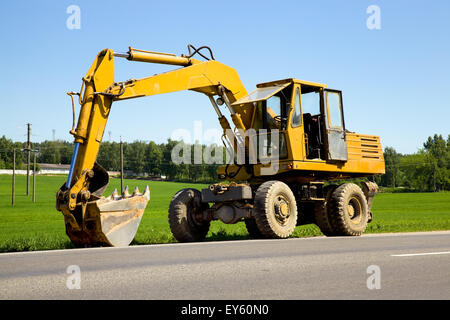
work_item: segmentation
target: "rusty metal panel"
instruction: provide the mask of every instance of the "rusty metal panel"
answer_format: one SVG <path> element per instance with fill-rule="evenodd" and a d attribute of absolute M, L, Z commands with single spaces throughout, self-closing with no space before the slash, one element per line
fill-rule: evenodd
<path fill-rule="evenodd" d="M 212 188 L 208 188 L 202 189 L 202 202 L 206 203 L 209 202 L 220 202 L 242 200 L 249 200 L 253 199 L 251 187 L 247 185 L 237 185 L 235 186 L 226 186 L 223 191 L 218 192 Z"/>
<path fill-rule="evenodd" d="M 343 131 L 328 129 L 328 160 L 348 161 L 348 155 L 347 144 L 345 138 L 345 134 Z"/>

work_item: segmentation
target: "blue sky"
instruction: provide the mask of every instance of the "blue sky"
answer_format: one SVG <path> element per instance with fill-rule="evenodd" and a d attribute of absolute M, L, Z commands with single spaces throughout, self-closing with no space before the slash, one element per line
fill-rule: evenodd
<path fill-rule="evenodd" d="M 141 49 L 181 54 L 187 52 L 186 44 L 207 45 L 213 49 L 216 59 L 236 69 L 248 91 L 252 91 L 257 83 L 291 77 L 328 84 L 329 88 L 342 89 L 347 129 L 355 132 L 380 135 L 383 146 L 391 146 L 403 153 L 416 152 L 428 136 L 438 133 L 447 136 L 450 132 L 450 1 L 222 1 L 24 1 L 2 1 L 0 13 L 0 31 L 2 46 L 0 53 L 0 134 L 19 141 L 26 140 L 26 122 L 32 123 L 32 141 L 52 140 L 52 128 L 57 138 L 72 141 L 69 131 L 72 123 L 71 103 L 66 91 L 79 91 L 82 79 L 98 52 L 106 47 L 123 53 L 130 46 Z M 206 96 L 193 92 L 181 92 L 115 103 L 103 139 L 118 141 L 120 136 L 126 141 L 143 140 L 166 141 L 176 129 L 194 130 L 194 121 L 202 120 L 205 129 L 220 128 L 215 114 Z M 116 81 L 144 77 L 174 68 L 116 59 Z M 74 4 L 81 8 L 81 30 L 70 30 L 66 27 L 67 7 Z M 375 4 L 381 9 L 381 30 L 368 30 L 366 8 Z"/>

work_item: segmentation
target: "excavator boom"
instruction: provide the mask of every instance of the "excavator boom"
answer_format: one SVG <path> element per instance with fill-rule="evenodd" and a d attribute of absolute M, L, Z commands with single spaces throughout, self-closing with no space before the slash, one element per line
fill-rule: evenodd
<path fill-rule="evenodd" d="M 228 141 L 236 139 L 230 132 L 231 127 L 227 120 L 221 113 L 214 101 L 213 96 L 217 95 L 223 98 L 231 112 L 231 118 L 237 129 L 243 130 L 250 124 L 252 110 L 235 110 L 230 104 L 246 95 L 246 91 L 234 69 L 212 59 L 202 61 L 191 58 L 195 54 L 202 50 L 190 46 L 196 51 L 188 56 L 179 56 L 134 49 L 130 47 L 128 53 L 116 53 L 109 49 L 101 50 L 83 79 L 81 93 L 68 93 L 72 98 L 74 117 L 75 111 L 73 95 L 79 95 L 80 110 L 76 128 L 75 122 L 70 132 L 74 137 L 75 146 L 69 174 L 66 182 L 57 193 L 57 209 L 64 214 L 67 235 L 75 245 L 82 246 L 104 245 L 109 246 L 126 246 L 132 241 L 150 196 L 148 188 L 141 194 L 137 189 L 131 196 L 126 189 L 120 196 L 116 192 L 108 198 L 102 196 L 108 184 L 109 179 L 108 174 L 96 161 L 111 108 L 112 102 L 135 98 L 184 90 L 191 90 L 206 94 L 210 98 Z M 121 82 L 114 82 L 114 61 L 116 57 L 141 62 L 177 65 L 181 68 L 142 79 L 133 79 Z"/>

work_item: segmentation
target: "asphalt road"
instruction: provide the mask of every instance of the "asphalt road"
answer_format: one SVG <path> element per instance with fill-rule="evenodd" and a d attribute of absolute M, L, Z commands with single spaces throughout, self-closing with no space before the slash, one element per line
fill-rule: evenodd
<path fill-rule="evenodd" d="M 279 240 L 257 240 L 138 246 L 123 248 L 98 248 L 0 254 L 0 299 L 277 299 L 450 299 L 450 232 L 441 232 L 365 235 L 361 237 L 349 237 L 329 238 L 322 237 Z M 80 273 L 67 273 L 77 269 L 74 265 L 79 267 Z"/>

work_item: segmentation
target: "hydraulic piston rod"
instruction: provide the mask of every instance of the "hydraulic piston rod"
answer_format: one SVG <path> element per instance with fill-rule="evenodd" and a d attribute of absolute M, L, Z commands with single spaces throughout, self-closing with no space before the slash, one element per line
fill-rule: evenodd
<path fill-rule="evenodd" d="M 128 53 L 114 53 L 114 56 L 118 57 L 122 57 L 132 61 L 138 61 L 150 63 L 154 63 L 174 65 L 184 66 L 188 66 L 196 62 L 197 60 L 181 56 L 178 56 L 174 54 L 162 53 L 140 50 L 130 47 Z"/>

